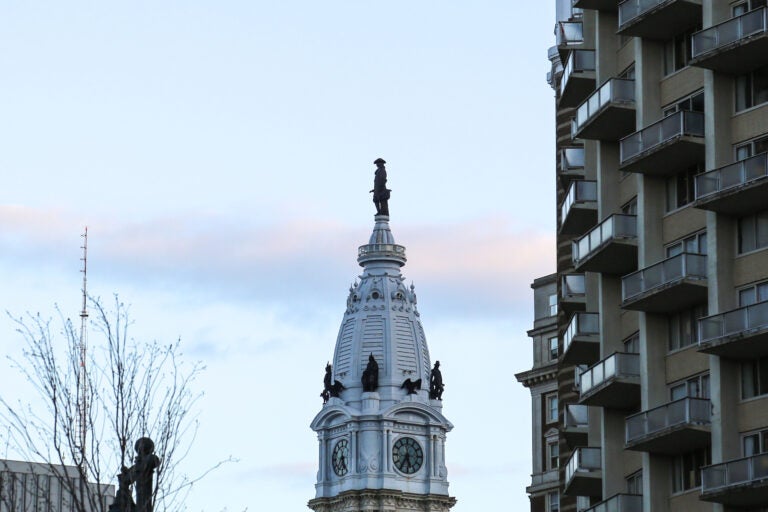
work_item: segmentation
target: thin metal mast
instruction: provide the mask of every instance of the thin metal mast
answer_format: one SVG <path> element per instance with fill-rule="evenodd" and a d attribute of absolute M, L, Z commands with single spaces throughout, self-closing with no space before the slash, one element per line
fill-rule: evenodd
<path fill-rule="evenodd" d="M 83 274 L 81 321 L 79 351 L 80 363 L 80 379 L 78 393 L 78 406 L 77 408 L 79 445 L 80 451 L 80 462 L 84 465 L 86 462 L 86 447 L 88 408 L 88 384 L 86 360 L 87 344 L 87 321 L 88 317 L 87 304 L 87 243 L 88 231 L 86 226 L 82 235 L 83 243 L 81 247 L 83 254 L 81 260 L 83 264 L 81 272 Z"/>

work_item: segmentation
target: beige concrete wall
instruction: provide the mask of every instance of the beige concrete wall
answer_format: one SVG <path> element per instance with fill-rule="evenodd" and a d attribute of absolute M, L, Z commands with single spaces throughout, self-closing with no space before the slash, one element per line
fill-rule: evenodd
<path fill-rule="evenodd" d="M 665 215 L 662 222 L 662 243 L 667 244 L 706 228 L 706 211 L 694 208 L 689 205 L 686 207 L 676 210 Z"/>

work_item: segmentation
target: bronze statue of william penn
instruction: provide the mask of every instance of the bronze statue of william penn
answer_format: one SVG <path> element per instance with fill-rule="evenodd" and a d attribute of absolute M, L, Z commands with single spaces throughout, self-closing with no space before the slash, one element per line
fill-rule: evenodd
<path fill-rule="evenodd" d="M 381 158 L 377 158 L 374 162 L 377 168 L 375 172 L 374 187 L 371 191 L 373 194 L 373 201 L 377 211 L 376 215 L 384 215 L 389 216 L 388 203 L 390 196 L 390 190 L 386 188 L 387 176 L 385 167 L 386 161 Z"/>

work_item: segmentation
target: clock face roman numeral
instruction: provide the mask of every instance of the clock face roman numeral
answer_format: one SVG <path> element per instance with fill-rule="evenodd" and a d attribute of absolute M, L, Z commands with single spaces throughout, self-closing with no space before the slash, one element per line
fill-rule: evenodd
<path fill-rule="evenodd" d="M 415 439 L 408 437 L 400 437 L 394 444 L 392 452 L 393 462 L 398 470 L 406 474 L 414 474 L 420 469 L 423 463 L 423 451 L 420 445 Z"/>
<path fill-rule="evenodd" d="M 334 473 L 338 476 L 343 476 L 347 474 L 349 470 L 348 464 L 349 458 L 349 447 L 347 439 L 342 439 L 336 443 L 331 456 L 332 466 Z"/>

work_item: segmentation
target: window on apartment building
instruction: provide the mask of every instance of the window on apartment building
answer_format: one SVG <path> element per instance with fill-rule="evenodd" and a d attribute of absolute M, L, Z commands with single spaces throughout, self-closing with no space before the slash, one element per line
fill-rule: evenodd
<path fill-rule="evenodd" d="M 643 484 L 642 469 L 626 477 L 626 488 L 628 494 L 643 494 Z"/>
<path fill-rule="evenodd" d="M 680 111 L 687 111 L 704 112 L 704 96 L 703 89 L 680 99 L 673 103 L 663 108 L 663 116 L 666 117 Z"/>
<path fill-rule="evenodd" d="M 757 105 L 768 102 L 768 66 L 764 66 L 745 74 L 736 76 L 734 89 L 735 93 L 735 111 L 739 112 Z"/>
<path fill-rule="evenodd" d="M 738 220 L 738 253 L 744 253 L 767 247 L 768 247 L 768 209 L 746 217 L 743 217 Z"/>
<path fill-rule="evenodd" d="M 742 399 L 747 399 L 758 396 L 768 394 L 768 358 L 761 358 L 741 363 L 741 369 Z"/>
<path fill-rule="evenodd" d="M 549 423 L 558 422 L 558 399 L 557 394 L 554 393 L 546 395 L 545 399 L 546 409 L 546 422 Z"/>
<path fill-rule="evenodd" d="M 737 3 L 731 6 L 732 14 L 735 17 L 750 11 L 761 7 L 766 6 L 766 0 L 748 0 L 746 1 Z"/>
<path fill-rule="evenodd" d="M 707 254 L 707 238 L 706 231 L 701 231 L 678 240 L 669 244 L 665 247 L 666 257 L 670 258 L 684 252 L 690 253 Z"/>
<path fill-rule="evenodd" d="M 559 493 L 555 491 L 556 492 L 549 492 L 547 495 L 547 507 L 548 512 L 560 512 L 560 506 Z"/>
<path fill-rule="evenodd" d="M 547 440 L 547 470 L 551 470 L 559 468 L 559 445 L 557 439 Z"/>
<path fill-rule="evenodd" d="M 680 349 L 698 342 L 698 319 L 707 315 L 707 305 L 699 305 L 689 309 L 668 316 L 668 328 L 669 350 L 672 351 Z"/>
<path fill-rule="evenodd" d="M 687 66 L 692 57 L 691 46 L 691 37 L 694 32 L 701 29 L 701 25 L 677 35 L 664 43 L 664 50 L 663 67 L 664 75 L 668 75 Z"/>
<path fill-rule="evenodd" d="M 704 373 L 699 375 L 674 383 L 669 386 L 670 392 L 670 400 L 673 401 L 688 397 L 710 399 L 710 377 L 708 373 Z"/>
<path fill-rule="evenodd" d="M 632 353 L 634 354 L 639 353 L 639 332 L 635 332 L 623 341 L 624 349 L 624 353 Z"/>
<path fill-rule="evenodd" d="M 669 212 L 682 207 L 692 202 L 695 198 L 695 176 L 703 171 L 703 164 L 697 164 L 678 174 L 671 176 L 666 179 L 666 211 Z"/>
<path fill-rule="evenodd" d="M 631 200 L 621 207 L 621 213 L 627 215 L 637 215 L 637 199 L 636 197 Z"/>
<path fill-rule="evenodd" d="M 766 281 L 742 288 L 738 291 L 739 306 L 742 307 L 747 306 L 768 300 L 768 281 Z"/>
<path fill-rule="evenodd" d="M 558 356 L 558 337 L 552 337 L 548 339 L 548 347 L 549 361 L 553 361 L 557 360 Z"/>
<path fill-rule="evenodd" d="M 556 294 L 551 294 L 548 298 L 549 312 L 549 316 L 556 316 L 558 311 L 557 296 Z"/>
<path fill-rule="evenodd" d="M 744 457 L 748 457 L 762 453 L 768 452 L 768 430 L 763 430 L 747 433 L 742 435 L 742 449 Z"/>
<path fill-rule="evenodd" d="M 681 492 L 699 487 L 701 486 L 701 474 L 700 467 L 711 464 L 711 455 L 709 447 L 673 457 L 672 464 L 672 489 L 673 493 Z"/>
<path fill-rule="evenodd" d="M 768 151 L 768 136 L 762 136 L 752 140 L 738 144 L 734 146 L 734 154 L 736 160 L 742 160 L 761 153 Z"/>

